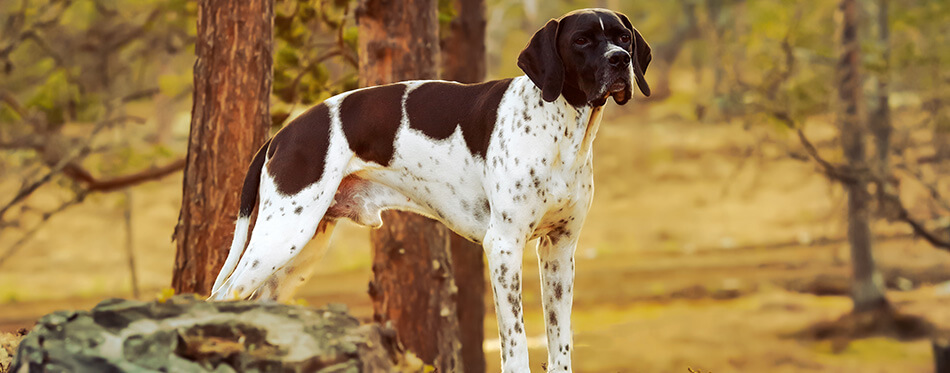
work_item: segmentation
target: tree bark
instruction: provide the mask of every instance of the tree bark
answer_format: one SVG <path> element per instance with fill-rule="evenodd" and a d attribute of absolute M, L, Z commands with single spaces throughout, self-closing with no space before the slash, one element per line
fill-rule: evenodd
<path fill-rule="evenodd" d="M 388 211 L 383 214 L 384 226 L 370 234 L 374 248 L 373 266 L 374 278 L 369 285 L 369 293 L 373 301 L 375 321 L 395 329 L 401 343 L 426 363 L 435 366 L 439 372 L 462 372 L 460 332 L 456 309 L 456 297 L 459 289 L 455 284 L 451 258 L 448 249 L 451 233 L 444 225 L 419 215 L 403 212 Z"/>
<path fill-rule="evenodd" d="M 484 0 L 453 0 L 453 6 L 456 11 L 456 16 L 449 25 L 449 33 L 441 41 L 442 75 L 443 79 L 465 83 L 474 83 L 484 81 L 486 73 L 486 49 L 485 38 L 486 30 L 485 7 Z"/>
<path fill-rule="evenodd" d="M 878 41 L 882 49 L 883 73 L 877 78 L 876 96 L 877 106 L 869 122 L 870 128 L 875 140 L 875 168 L 878 178 L 886 179 L 889 172 L 889 162 L 890 140 L 892 129 L 891 117 L 889 105 L 889 88 L 890 58 L 891 50 L 889 42 L 889 26 L 888 22 L 889 0 L 878 0 Z M 880 184 L 880 188 L 887 187 Z"/>
<path fill-rule="evenodd" d="M 837 116 L 844 155 L 850 167 L 855 170 L 866 170 L 866 162 L 865 158 L 866 146 L 864 137 L 865 131 L 862 115 L 862 100 L 860 66 L 860 48 L 858 36 L 858 5 L 856 0 L 840 0 L 836 16 L 839 53 L 836 75 L 836 81 L 839 99 Z M 852 297 L 855 312 L 862 312 L 886 306 L 887 301 L 884 295 L 881 276 L 876 270 L 872 252 L 871 234 L 869 224 L 869 195 L 867 189 L 868 180 L 867 176 L 860 175 L 845 185 L 848 193 L 848 234 L 852 263 Z"/>
<path fill-rule="evenodd" d="M 434 0 L 413 0 L 397 1 L 375 0 L 362 0 L 356 12 L 359 33 L 359 84 L 364 87 L 384 84 L 411 79 L 434 79 L 438 77 L 439 58 L 438 21 Z"/>
<path fill-rule="evenodd" d="M 272 82 L 272 35 L 273 3 L 267 0 L 230 1 L 226 0 L 203 0 L 198 2 L 197 39 L 195 49 L 197 58 L 194 68 L 194 89 L 191 127 L 184 176 L 182 206 L 173 238 L 177 245 L 172 285 L 176 292 L 208 293 L 225 258 L 233 233 L 241 187 L 248 163 L 266 138 L 270 121 L 269 104 Z"/>
<path fill-rule="evenodd" d="M 481 246 L 451 232 L 450 247 L 455 282 L 458 288 L 457 303 L 458 320 L 460 330 L 462 362 L 467 373 L 480 373 L 486 371 L 486 362 L 483 348 L 484 336 L 485 296 L 486 287 L 483 251 Z M 442 40 L 442 79 L 467 83 L 476 83 L 484 80 L 486 73 L 486 48 L 485 43 L 486 25 L 484 0 L 454 0 L 453 5 L 457 14 L 449 26 L 449 33 Z"/>
<path fill-rule="evenodd" d="M 935 373 L 950 373 L 950 340 L 945 337 L 939 337 L 932 340 L 932 347 L 935 364 Z"/>
<path fill-rule="evenodd" d="M 463 372 L 460 352 L 459 329 L 456 307 L 457 288 L 449 252 L 449 230 L 437 222 L 414 214 L 390 211 L 383 214 L 383 227 L 370 233 L 374 248 L 373 270 L 374 277 L 369 286 L 376 321 L 394 326 L 401 342 L 425 362 L 434 366 L 440 372 Z M 402 1 L 362 0 L 356 12 L 359 33 L 359 70 L 361 86 L 370 86 L 410 79 L 436 79 L 439 65 L 438 21 L 435 0 L 408 0 Z"/>

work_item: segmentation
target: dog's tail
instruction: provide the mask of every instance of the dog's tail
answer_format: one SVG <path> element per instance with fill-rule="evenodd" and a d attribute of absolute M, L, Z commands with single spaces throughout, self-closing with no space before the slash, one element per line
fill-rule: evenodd
<path fill-rule="evenodd" d="M 258 198 L 258 194 L 263 167 L 269 145 L 272 140 L 268 140 L 258 151 L 251 163 L 246 174 L 243 185 L 240 200 L 240 208 L 233 239 L 228 256 L 216 279 L 212 288 L 211 298 L 213 298 L 220 289 L 225 280 L 233 271 L 244 251 L 247 239 L 251 216 L 256 202 Z"/>

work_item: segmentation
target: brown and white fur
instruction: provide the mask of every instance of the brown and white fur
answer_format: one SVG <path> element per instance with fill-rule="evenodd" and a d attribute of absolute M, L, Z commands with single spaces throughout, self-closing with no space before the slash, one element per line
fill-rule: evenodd
<path fill-rule="evenodd" d="M 439 220 L 460 235 L 483 245 L 488 259 L 500 335 L 503 372 L 528 372 L 529 368 L 521 301 L 522 255 L 526 242 L 537 237 L 548 348 L 547 372 L 570 372 L 572 345 L 571 313 L 574 270 L 573 254 L 593 195 L 591 147 L 608 97 L 623 105 L 631 98 L 634 80 L 645 96 L 650 94 L 643 74 L 651 59 L 650 48 L 624 14 L 602 9 L 586 9 L 569 13 L 539 29 L 517 61 L 526 76 L 468 85 L 442 81 L 411 81 L 351 91 L 331 98 L 300 115 L 265 144 L 252 161 L 242 191 L 240 214 L 230 252 L 215 282 L 211 299 L 288 299 L 308 277 L 320 250 L 302 250 L 313 237 L 326 242 L 335 220 L 343 217 L 374 228 L 381 225 L 380 211 L 390 209 L 411 211 Z M 253 232 L 248 236 L 251 216 L 256 206 L 257 212 Z"/>

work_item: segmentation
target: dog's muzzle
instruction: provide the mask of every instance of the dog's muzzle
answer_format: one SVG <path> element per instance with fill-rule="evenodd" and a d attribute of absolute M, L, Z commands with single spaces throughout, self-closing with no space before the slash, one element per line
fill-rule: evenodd
<path fill-rule="evenodd" d="M 612 96 L 618 103 L 625 103 L 632 95 L 631 57 L 629 53 L 623 50 L 616 50 L 607 55 L 607 71 L 604 75 L 603 92 L 598 93 L 599 99 L 605 99 Z"/>

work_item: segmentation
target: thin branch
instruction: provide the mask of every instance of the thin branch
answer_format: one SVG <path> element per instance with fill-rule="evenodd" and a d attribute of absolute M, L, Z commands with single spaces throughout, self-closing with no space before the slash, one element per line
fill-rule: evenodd
<path fill-rule="evenodd" d="M 34 149 L 38 149 L 41 147 L 40 144 L 34 141 L 29 137 L 23 137 L 10 141 L 0 141 L 0 150 L 11 150 Z"/>
<path fill-rule="evenodd" d="M 904 206 L 898 196 L 891 193 L 884 192 L 882 196 L 894 206 L 898 209 L 898 214 L 897 219 L 903 221 L 912 227 L 913 230 L 916 235 L 922 237 L 934 247 L 950 251 L 950 241 L 939 237 L 934 233 L 928 230 L 922 223 L 915 220 L 911 217 L 909 212 Z"/>
<path fill-rule="evenodd" d="M 13 95 L 6 91 L 0 91 L 0 101 L 7 104 L 18 116 L 22 117 L 26 117 L 27 112 L 26 111 Z"/>
<path fill-rule="evenodd" d="M 150 98 L 159 93 L 161 91 L 157 88 L 151 88 L 149 89 L 145 89 L 138 91 L 134 92 L 123 97 L 121 100 L 124 103 L 126 103 L 137 100 Z"/>
<path fill-rule="evenodd" d="M 914 170 L 902 163 L 900 164 L 896 164 L 895 167 L 904 171 L 914 177 L 916 181 L 928 191 L 931 197 L 939 206 L 945 210 L 950 211 L 950 205 L 938 190 L 937 186 L 932 183 L 927 182 L 919 170 Z"/>
<path fill-rule="evenodd" d="M 24 233 L 24 235 L 12 245 L 6 249 L 4 253 L 0 257 L 0 267 L 11 257 L 27 242 L 45 225 L 51 217 L 66 210 L 67 209 L 81 203 L 85 198 L 88 192 L 82 191 L 69 201 L 65 202 L 55 209 L 49 211 L 42 214 L 41 221 Z"/>
<path fill-rule="evenodd" d="M 807 155 L 819 165 L 823 174 L 832 179 L 846 184 L 857 182 L 858 176 L 853 169 L 845 165 L 836 165 L 824 159 L 819 153 L 816 147 L 807 137 L 802 130 L 791 117 L 787 112 L 765 108 L 760 105 L 756 105 L 766 113 L 783 124 L 787 127 L 795 132 Z"/>
<path fill-rule="evenodd" d="M 76 163 L 71 163 L 63 168 L 63 174 L 85 185 L 85 189 L 91 192 L 108 192 L 117 190 L 132 186 L 145 182 L 159 179 L 181 170 L 185 167 L 186 160 L 183 158 L 161 167 L 148 169 L 135 173 L 102 180 L 96 178 L 89 172 Z"/>
<path fill-rule="evenodd" d="M 868 180 L 884 186 L 888 181 L 874 174 L 868 169 L 854 169 L 847 166 L 836 166 L 822 158 L 804 133 L 785 112 L 769 112 L 774 117 L 796 131 L 799 139 L 810 158 L 820 165 L 824 174 L 835 180 L 845 184 L 858 182 L 860 180 Z M 950 251 L 950 240 L 943 239 L 926 228 L 924 224 L 912 218 L 899 196 L 882 188 L 878 188 L 877 192 L 881 198 L 894 206 L 898 210 L 896 219 L 907 223 L 912 229 L 914 234 L 923 238 L 936 248 Z"/>
<path fill-rule="evenodd" d="M 118 121 L 127 120 L 134 120 L 133 117 L 125 116 L 99 122 L 93 129 L 82 146 L 76 147 L 69 151 L 67 156 L 63 157 L 55 164 L 50 167 L 50 171 L 36 181 L 23 186 L 17 193 L 10 202 L 0 208 L 0 221 L 10 208 L 22 201 L 40 187 L 50 181 L 52 177 L 59 173 L 66 167 L 77 159 L 85 154 L 89 149 L 93 138 L 103 129 Z M 112 110 L 107 107 L 107 112 Z"/>
<path fill-rule="evenodd" d="M 129 268 L 131 285 L 134 299 L 139 299 L 140 295 L 134 247 L 132 218 L 133 200 L 133 195 L 131 190 L 127 189 L 125 190 L 126 204 L 124 211 L 124 219 L 126 235 L 125 246 L 127 257 L 127 264 Z"/>

